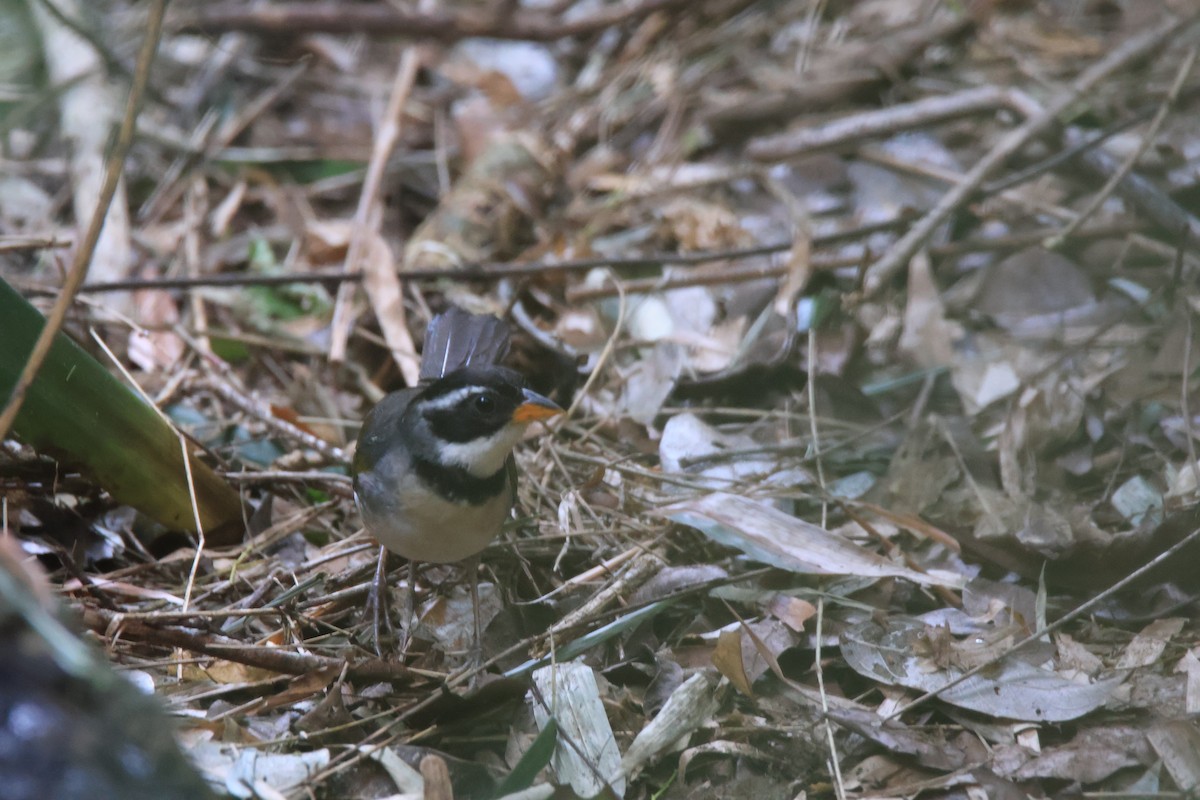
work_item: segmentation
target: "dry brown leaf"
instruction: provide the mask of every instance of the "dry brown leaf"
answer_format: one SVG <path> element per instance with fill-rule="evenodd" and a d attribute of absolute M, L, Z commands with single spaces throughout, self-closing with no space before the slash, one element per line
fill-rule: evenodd
<path fill-rule="evenodd" d="M 1018 653 L 992 667 L 940 692 L 940 701 L 996 717 L 1035 722 L 1052 722 L 1076 719 L 1101 707 L 1115 699 L 1113 693 L 1123 679 L 1118 678 L 1090 683 L 1065 677 L 1053 670 L 1029 663 Z M 882 622 L 866 621 L 843 633 L 841 651 L 848 665 L 868 679 L 903 686 L 923 692 L 939 690 L 960 677 L 966 670 L 950 664 L 931 671 L 929 659 L 918 654 L 929 633 L 929 627 L 910 619 L 890 619 Z"/>
<path fill-rule="evenodd" d="M 803 632 L 805 623 L 815 615 L 817 610 L 813 604 L 805 600 L 787 595 L 777 593 L 767 605 L 767 611 L 794 631 L 798 633 Z"/>
<path fill-rule="evenodd" d="M 750 681 L 746 673 L 742 658 L 742 638 L 739 629 L 727 629 L 720 632 L 716 646 L 712 654 L 712 662 L 719 672 L 729 680 L 743 694 L 748 697 L 754 696 Z"/>
<path fill-rule="evenodd" d="M 1167 618 L 1154 621 L 1141 630 L 1126 647 L 1115 665 L 1116 669 L 1129 669 L 1154 665 L 1158 661 L 1171 639 L 1181 632 L 1186 621 L 1182 618 Z"/>
<path fill-rule="evenodd" d="M 1166 723 L 1151 730 L 1146 736 L 1157 753 L 1177 787 L 1185 793 L 1191 793 L 1200 787 L 1200 729 L 1193 720 L 1178 720 Z"/>
<path fill-rule="evenodd" d="M 295 678 L 288 682 L 286 688 L 272 696 L 267 698 L 265 708 L 273 708 L 283 706 L 290 706 L 315 694 L 322 691 L 334 681 L 342 671 L 341 667 L 329 666 Z M 336 687 L 333 693 L 339 693 Z"/>
<path fill-rule="evenodd" d="M 933 277 L 929 256 L 923 251 L 912 259 L 909 272 L 907 302 L 904 318 L 904 325 L 898 345 L 900 351 L 922 368 L 944 367 L 954 364 L 954 343 L 962 334 L 961 326 L 948 321 Z"/>
<path fill-rule="evenodd" d="M 209 679 L 219 684 L 247 684 L 278 677 L 277 673 L 267 670 L 246 665 L 241 663 L 221 659 L 217 659 L 201 669 L 202 673 Z"/>

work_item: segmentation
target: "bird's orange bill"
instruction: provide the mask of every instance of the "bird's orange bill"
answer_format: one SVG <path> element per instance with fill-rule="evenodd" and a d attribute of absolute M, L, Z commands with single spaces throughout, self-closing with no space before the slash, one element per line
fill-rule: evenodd
<path fill-rule="evenodd" d="M 527 389 L 523 391 L 525 401 L 515 409 L 512 420 L 517 423 L 526 423 L 548 419 L 557 415 L 564 413 L 563 409 L 549 399 L 533 391 Z"/>

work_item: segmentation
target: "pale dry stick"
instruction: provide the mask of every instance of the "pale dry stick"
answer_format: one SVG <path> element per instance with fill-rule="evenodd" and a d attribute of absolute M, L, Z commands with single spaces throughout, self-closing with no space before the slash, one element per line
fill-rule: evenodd
<path fill-rule="evenodd" d="M 172 611 L 122 612 L 121 617 L 125 620 L 159 621 L 197 619 L 217 620 L 243 616 L 276 616 L 288 613 L 287 609 L 276 607 L 251 607 L 249 608 L 231 608 L 208 610 Z"/>
<path fill-rule="evenodd" d="M 538 598 L 536 602 L 544 602 L 562 592 L 583 584 L 589 584 L 610 575 L 617 569 L 644 550 L 640 547 L 632 547 L 615 556 L 567 579 L 563 584 Z"/>
<path fill-rule="evenodd" d="M 1127 243 L 1121 253 L 1122 260 L 1126 257 L 1128 248 L 1134 246 L 1151 255 L 1167 260 L 1178 258 L 1182 259 L 1185 265 L 1194 270 L 1200 270 L 1200 258 L 1183 251 L 1177 246 L 1172 246 L 1166 243 L 1138 233 L 1128 235 Z"/>
<path fill-rule="evenodd" d="M 111 54 L 90 27 L 81 22 L 90 3 L 74 0 L 43 0 L 26 4 L 37 27 L 43 63 L 53 84 L 59 112 L 60 136 L 67 152 L 67 183 L 76 226 L 83 227 L 99 207 L 112 128 L 118 124 L 119 98 L 109 76 L 126 71 L 122 65 L 113 69 Z M 105 280 L 126 277 L 130 271 L 132 247 L 127 195 L 123 180 L 119 178 L 106 212 L 104 226 L 90 255 L 89 272 Z M 109 303 L 130 311 L 133 299 L 122 293 Z"/>
<path fill-rule="evenodd" d="M 146 32 L 135 70 L 135 79 L 131 86 L 122 123 L 109 159 L 92 218 L 76 252 L 60 293 L 0 415 L 0 441 L 6 437 L 24 401 L 26 395 L 65 320 L 65 316 L 86 276 L 92 255 L 100 238 L 109 208 L 113 200 L 134 135 L 136 119 L 160 36 L 166 0 L 156 0 L 149 9 Z"/>
<path fill-rule="evenodd" d="M 351 235 L 343 268 L 345 274 L 358 271 L 367 247 L 369 237 L 376 232 L 372 220 L 378 216 L 375 210 L 378 206 L 382 180 L 388 160 L 399 138 L 403 111 L 415 83 L 421 59 L 417 46 L 409 46 L 401 57 L 386 108 L 379 124 L 353 223 Z M 338 290 L 331 326 L 330 360 L 336 363 L 344 361 L 351 328 L 354 322 L 351 307 L 354 286 L 350 283 L 342 283 Z M 415 362 L 400 358 L 393 354 L 409 385 L 416 385 L 418 368 Z M 369 269 L 375 260 L 371 258 L 365 266 Z M 392 281 L 398 284 L 398 280 L 392 272 Z M 415 347 L 410 347 L 408 352 L 415 352 Z"/>
<path fill-rule="evenodd" d="M 297 570 L 298 573 L 308 572 L 328 562 L 344 558 L 357 553 L 376 549 L 378 545 L 373 541 L 365 541 L 348 546 L 322 553 L 301 564 Z M 355 537 L 366 532 L 362 529 L 339 542 L 340 546 L 352 541 Z"/>
<path fill-rule="evenodd" d="M 618 313 L 612 334 L 610 335 L 582 389 L 578 392 L 564 415 L 564 419 L 570 419 L 574 415 L 583 399 L 592 389 L 602 369 L 607 363 L 614 351 L 616 342 L 624 328 L 627 312 L 627 298 L 625 288 L 615 272 L 608 270 L 608 278 L 615 286 L 619 295 Z"/>
<path fill-rule="evenodd" d="M 91 329 L 89 333 L 134 389 L 159 417 L 176 435 L 179 441 L 194 523 L 196 527 L 197 541 L 196 549 L 186 582 L 182 608 L 186 611 L 189 607 L 200 560 L 205 550 L 206 540 L 204 529 L 199 511 L 187 438 L 183 435 L 135 380 L 95 330 Z M 178 672 L 177 677 L 182 680 L 182 662 L 177 665 Z"/>
<path fill-rule="evenodd" d="M 818 485 L 822 495 L 821 508 L 821 528 L 825 529 L 828 519 L 828 494 L 821 455 L 818 422 L 819 415 L 816 410 L 816 398 L 815 381 L 809 379 L 808 384 L 809 416 L 812 454 L 812 458 L 816 465 Z M 811 372 L 815 370 L 816 360 L 816 339 L 815 328 L 810 325 L 808 330 L 807 341 L 808 368 Z"/>
<path fill-rule="evenodd" d="M 237 59 L 243 56 L 249 45 L 248 37 L 238 33 L 229 33 L 216 38 L 210 51 L 211 55 L 198 67 L 197 72 L 190 75 L 186 87 L 175 87 L 184 89 L 177 102 L 177 108 L 189 113 L 195 112 L 201 104 L 220 83 L 232 67 Z"/>
<path fill-rule="evenodd" d="M 1142 136 L 1138 145 L 1128 156 L 1086 206 L 1059 232 L 1045 241 L 1045 248 L 1056 249 L 1085 222 L 1089 219 L 1112 194 L 1133 168 L 1152 143 L 1168 115 L 1175 107 L 1184 84 L 1193 69 L 1197 56 L 1197 50 L 1194 46 L 1185 56 L 1167 95 Z"/>
<path fill-rule="evenodd" d="M 333 484 L 335 490 L 339 487 L 345 487 L 353 482 L 350 476 L 336 473 L 313 471 L 264 470 L 251 472 L 225 472 L 221 476 L 228 481 L 236 483 L 272 483 L 276 482 L 293 483 L 307 483 L 311 482 Z"/>
<path fill-rule="evenodd" d="M 192 652 L 265 669 L 283 674 L 304 675 L 324 669 L 345 669 L 348 663 L 345 659 L 294 651 L 281 647 L 266 647 L 246 643 L 233 638 L 185 626 L 155 626 L 144 621 L 128 619 L 122 613 L 94 608 L 83 608 L 78 610 L 84 625 L 94 630 L 120 629 L 122 637 L 135 641 L 184 649 Z M 348 674 L 351 678 L 370 682 L 383 681 L 411 681 L 418 674 L 398 663 L 369 659 L 349 664 Z"/>
<path fill-rule="evenodd" d="M 1183 21 L 1173 18 L 1127 40 L 1105 57 L 1088 68 L 1074 81 L 1069 89 L 1060 93 L 1040 112 L 1007 134 L 964 175 L 962 181 L 944 195 L 936 205 L 867 270 L 864 280 L 864 290 L 869 295 L 874 295 L 884 288 L 894 275 L 904 268 L 916 252 L 951 214 L 979 190 L 986 178 L 1031 140 L 1053 126 L 1059 117 L 1091 89 L 1117 71 L 1159 51 L 1172 39 L 1188 32 L 1200 17 L 1200 13 L 1193 13 Z"/>
<path fill-rule="evenodd" d="M 858 150 L 857 157 L 869 163 L 874 163 L 896 172 L 934 180 L 952 187 L 963 179 L 963 174 L 928 163 L 918 163 L 895 157 L 871 145 L 867 145 Z M 1064 221 L 1072 218 L 1072 212 L 1067 208 L 1055 205 L 1035 196 L 1029 190 L 1014 187 L 1005 189 L 993 196 L 995 200 L 1004 202 L 1022 211 L 1034 211 Z"/>
<path fill-rule="evenodd" d="M 711 492 L 713 477 L 705 477 L 703 481 L 698 478 L 694 480 L 652 471 L 609 458 L 588 455 L 569 450 L 562 452 L 566 459 L 608 468 L 656 483 L 662 483 L 702 492 Z M 742 483 L 736 479 L 725 479 L 724 489 L 728 491 L 735 489 Z"/>
<path fill-rule="evenodd" d="M 1058 228 L 1052 227 L 1037 227 L 1029 230 L 997 236 L 975 236 L 929 247 L 930 254 L 936 258 L 943 259 L 979 252 L 1013 251 L 1038 245 L 1057 232 Z M 1089 226 L 1075 232 L 1073 238 L 1077 243 L 1098 239 L 1124 238 L 1138 235 L 1149 229 L 1144 223 L 1125 222 L 1121 223 Z"/>
<path fill-rule="evenodd" d="M 885 136 L 1009 107 L 1011 103 L 1009 90 L 987 86 L 919 100 L 886 108 L 857 113 L 825 123 L 781 134 L 754 139 L 746 145 L 746 153 L 749 158 L 759 161 L 782 161 L 822 152 L 830 149 L 851 146 L 865 139 Z"/>
<path fill-rule="evenodd" d="M 189 182 L 184 202 L 185 233 L 183 239 L 183 260 L 186 274 L 192 277 L 199 277 L 201 273 L 201 240 L 200 231 L 208 204 L 207 199 L 207 184 L 203 179 L 197 178 Z M 199 293 L 189 293 L 193 326 L 196 331 L 196 342 L 205 354 L 212 354 L 211 342 L 207 333 L 209 325 L 207 311 L 203 296 Z"/>
<path fill-rule="evenodd" d="M 789 262 L 762 267 L 738 268 L 705 273 L 665 274 L 659 277 L 628 280 L 624 282 L 624 290 L 630 294 L 641 294 L 695 286 L 729 285 L 786 276 L 794 269 Z M 567 289 L 565 298 L 569 304 L 576 304 L 611 297 L 619 293 L 615 286 L 602 284 L 597 286 L 580 286 Z M 808 260 L 808 267 L 814 271 L 829 271 L 860 266 L 864 259 L 860 256 L 843 256 L 815 255 Z"/>
<path fill-rule="evenodd" d="M 143 203 L 137 214 L 139 221 L 153 223 L 157 218 L 159 205 L 166 209 L 172 205 L 165 201 L 166 194 L 171 193 L 171 199 L 176 200 L 183 189 L 176 190 L 176 183 L 182 177 L 188 166 L 201 157 L 206 151 L 206 144 L 221 118 L 221 113 L 216 109 L 209 109 L 193 127 L 186 140 L 180 143 L 182 152 L 162 171 L 157 184 L 149 196 Z M 152 137 L 156 131 L 151 131 Z"/>
<path fill-rule="evenodd" d="M 578 508 L 585 510 L 595 524 L 601 524 L 599 518 L 588 502 L 576 490 L 570 490 L 565 497 L 561 495 L 557 504 L 560 523 L 559 527 L 562 532 L 562 546 L 551 567 L 552 572 L 557 573 L 561 568 L 562 561 L 569 552 L 572 539 L 572 531 L 580 528 L 582 520 L 576 514 L 570 513 Z M 567 487 L 573 483 L 557 447 L 552 445 L 541 451 L 548 454 L 551 462 L 542 472 L 542 480 L 535 485 L 540 496 L 545 499 L 547 505 L 551 505 L 549 483 L 555 468 L 565 478 Z M 572 508 L 563 509 L 563 503 L 568 502 L 567 497 L 571 497 Z"/>
<path fill-rule="evenodd" d="M 21 252 L 29 250 L 51 249 L 66 248 L 72 246 L 72 239 L 60 239 L 54 236 L 46 237 L 18 235 L 0 236 L 0 253 L 13 252 Z"/>
<path fill-rule="evenodd" d="M 1101 602 L 1122 590 L 1157 567 L 1165 563 L 1172 557 L 1200 538 L 1200 528 L 1196 528 L 1185 537 L 1127 576 L 1050 624 L 1028 635 L 1005 650 L 970 669 L 941 687 L 923 694 L 896 711 L 883 721 L 887 722 L 899 717 L 980 673 L 993 667 L 1031 643 L 1044 639 L 1085 614 Z"/>
<path fill-rule="evenodd" d="M 333 461 L 345 464 L 348 460 L 346 452 L 341 448 L 326 441 L 273 414 L 260 403 L 245 395 L 228 381 L 212 371 L 201 383 L 242 410 L 280 434 L 316 451 Z"/>
<path fill-rule="evenodd" d="M 793 69 L 799 79 L 802 80 L 810 65 L 811 45 L 815 37 L 807 37 L 801 40 L 801 46 L 797 52 Z M 804 23 L 805 29 L 812 31 L 817 31 L 817 21 L 821 19 L 825 10 L 827 0 L 809 0 L 809 8 Z"/>
<path fill-rule="evenodd" d="M 998 516 L 981 487 L 974 477 L 957 443 L 946 426 L 939 421 L 937 425 L 937 431 L 942 435 L 943 439 L 954 455 L 958 466 L 971 490 L 979 503 L 982 510 L 986 516 L 994 518 Z"/>
<path fill-rule="evenodd" d="M 1189 458 L 1189 466 L 1195 490 L 1200 490 L 1200 464 L 1197 460 L 1197 452 L 1192 427 L 1192 415 L 1190 409 L 1190 387 L 1192 344 L 1193 329 L 1192 306 L 1185 302 L 1180 304 L 1185 315 L 1186 325 L 1183 359 L 1181 374 L 1181 404 Z"/>
<path fill-rule="evenodd" d="M 187 445 L 187 440 L 180 433 L 179 440 L 184 466 L 197 534 L 196 552 L 191 565 L 186 583 L 182 607 L 185 612 L 189 608 L 200 561 L 206 546 L 206 540 L 198 509 L 198 505 L 195 492 L 191 460 Z M 178 676 L 182 680 L 182 673 Z"/>
<path fill-rule="evenodd" d="M 620 281 L 612 270 L 608 270 L 608 277 L 617 287 L 619 294 L 618 316 L 613 330 L 583 386 L 573 399 L 571 404 L 562 416 L 562 421 L 554 425 L 550 432 L 554 434 L 572 418 L 582 401 L 588 394 L 597 380 L 601 371 L 614 351 L 616 342 L 624 326 L 627 310 L 627 298 Z M 538 457 L 550 450 L 551 440 L 548 436 L 542 443 L 538 451 Z M 563 555 L 566 551 L 567 543 L 564 541 Z"/>
<path fill-rule="evenodd" d="M 844 783 L 840 766 L 840 760 L 829 715 L 829 704 L 824 682 L 823 667 L 821 661 L 822 652 L 824 593 L 818 597 L 817 608 L 817 617 L 815 629 L 814 668 L 816 673 L 824 723 L 830 755 L 830 771 L 834 778 L 835 793 L 838 800 L 844 800 L 846 796 Z"/>
<path fill-rule="evenodd" d="M 643 552 L 618 575 L 616 579 L 598 591 L 578 608 L 558 620 L 548 631 L 548 635 L 555 636 L 579 627 L 585 626 L 593 615 L 601 611 L 628 591 L 635 590 L 661 570 L 664 562 L 658 555 L 650 552 Z"/>
<path fill-rule="evenodd" d="M 1193 241 L 1200 240 L 1200 219 L 1187 208 L 1182 206 L 1157 184 L 1135 170 L 1125 175 L 1122 181 L 1117 185 L 1116 194 L 1157 228 L 1177 235 L 1185 235 Z M 1092 147 L 1084 151 L 1077 159 L 1081 166 L 1105 181 L 1120 169 L 1120 160 L 1106 149 Z M 1065 136 L 1067 142 L 1072 143 L 1079 138 L 1078 131 L 1067 129 Z M 1167 258 L 1173 257 L 1174 246 L 1161 245 L 1168 253 Z"/>
<path fill-rule="evenodd" d="M 197 501 L 195 494 L 191 464 L 191 458 L 186 450 L 187 438 L 178 428 L 172 420 L 167 416 L 129 372 L 94 328 L 90 328 L 89 333 L 92 338 L 107 356 L 126 381 L 160 419 L 167 426 L 175 433 L 184 451 L 184 461 L 185 473 L 188 483 L 193 513 L 199 536 L 203 539 L 203 532 L 199 516 Z"/>
<path fill-rule="evenodd" d="M 401 3 L 361 4 L 334 2 L 282 2 L 266 6 L 225 3 L 202 4 L 177 27 L 182 31 L 208 33 L 236 30 L 260 35 L 293 37 L 312 33 L 335 34 L 363 34 L 376 37 L 403 37 L 432 40 L 445 44 L 476 37 L 544 42 L 591 35 L 625 23 L 639 22 L 649 16 L 695 5 L 695 0 L 642 0 L 636 3 L 622 3 L 599 6 L 595 11 L 566 17 L 540 9 L 519 8 L 513 13 L 497 15 L 491 5 L 467 5 L 463 11 L 422 4 L 416 8 Z"/>

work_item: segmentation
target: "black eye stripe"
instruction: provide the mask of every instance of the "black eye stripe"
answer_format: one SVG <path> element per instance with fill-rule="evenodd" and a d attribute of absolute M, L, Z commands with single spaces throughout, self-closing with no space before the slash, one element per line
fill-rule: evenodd
<path fill-rule="evenodd" d="M 476 388 L 493 392 L 498 396 L 511 397 L 519 401 L 525 382 L 520 374 L 506 368 L 493 366 L 485 368 L 467 368 L 456 371 L 432 383 L 423 389 L 422 397 L 431 401 L 469 389 Z"/>
<path fill-rule="evenodd" d="M 517 372 L 500 367 L 467 368 L 454 372 L 424 388 L 413 405 L 426 421 L 435 437 L 446 442 L 461 443 L 491 436 L 509 424 L 516 409 L 524 400 L 524 380 Z"/>
<path fill-rule="evenodd" d="M 490 436 L 509 424 L 516 408 L 520 402 L 491 391 L 463 394 L 452 404 L 445 406 L 434 403 L 423 412 L 435 436 L 443 441 L 460 443 Z"/>

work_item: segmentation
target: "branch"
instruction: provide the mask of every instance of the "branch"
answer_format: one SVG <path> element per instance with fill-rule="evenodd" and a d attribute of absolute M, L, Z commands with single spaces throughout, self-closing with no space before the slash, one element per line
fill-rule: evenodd
<path fill-rule="evenodd" d="M 570 20 L 542 12 L 520 10 L 501 17 L 486 10 L 421 12 L 387 4 L 311 3 L 280 3 L 269 5 L 219 4 L 196 12 L 180 21 L 179 28 L 186 32 L 214 33 L 236 31 L 272 36 L 318 33 L 351 33 L 414 39 L 433 39 L 448 43 L 471 37 L 486 37 L 511 40 L 547 41 L 592 34 L 624 22 L 638 21 L 654 13 L 691 6 L 690 0 L 644 0 L 638 4 L 605 6 L 594 13 Z"/>
<path fill-rule="evenodd" d="M 374 658 L 353 662 L 344 659 L 298 652 L 280 647 L 257 646 L 228 637 L 182 626 L 154 625 L 142 620 L 124 618 L 122 614 L 102 609 L 81 608 L 80 613 L 86 626 L 102 635 L 115 623 L 121 639 L 168 647 L 178 647 L 189 651 L 283 674 L 301 675 L 332 668 L 340 671 L 344 667 L 349 678 L 366 681 L 413 681 L 414 674 L 402 664 Z"/>

